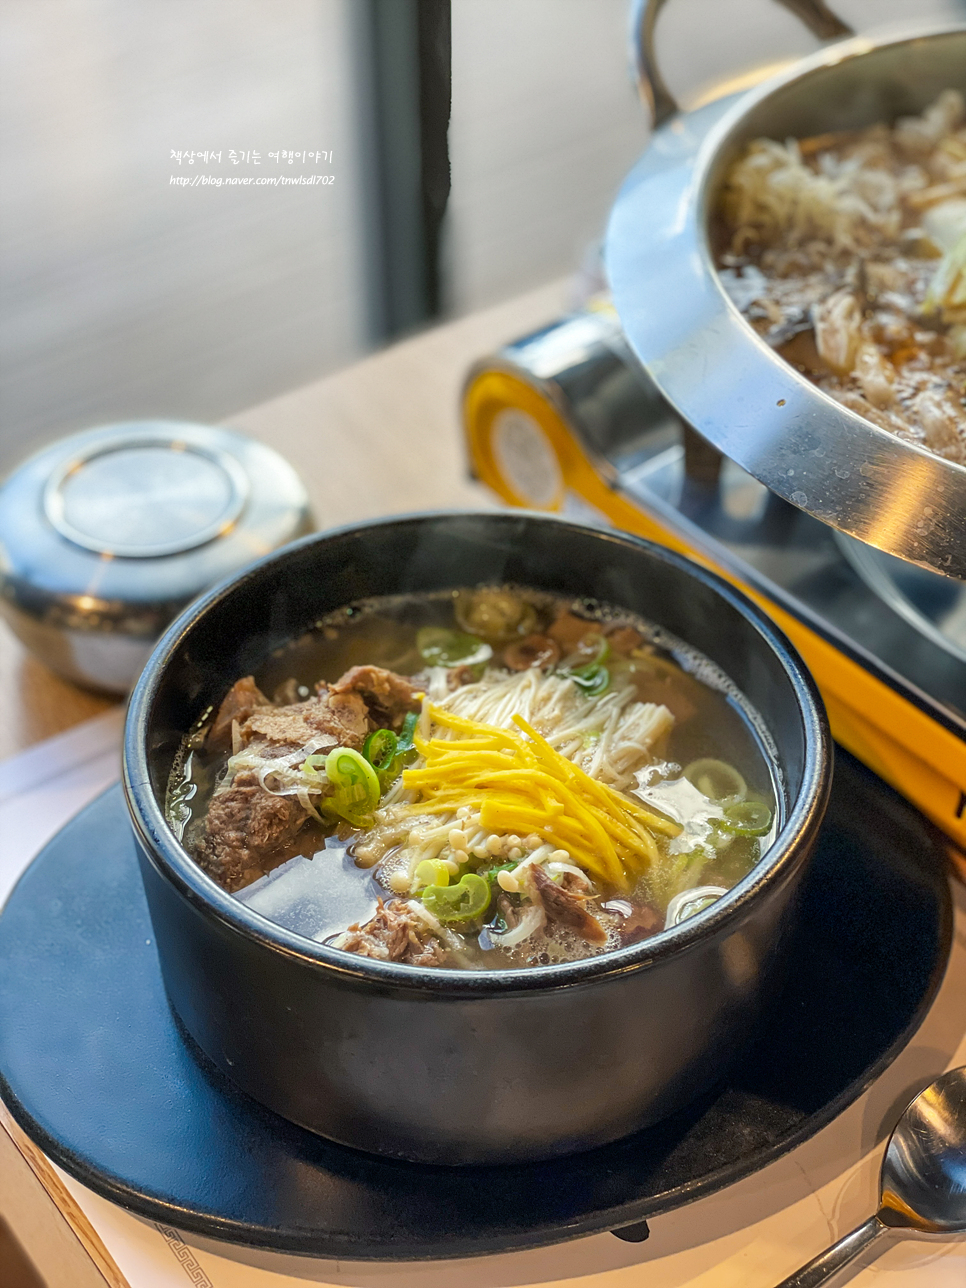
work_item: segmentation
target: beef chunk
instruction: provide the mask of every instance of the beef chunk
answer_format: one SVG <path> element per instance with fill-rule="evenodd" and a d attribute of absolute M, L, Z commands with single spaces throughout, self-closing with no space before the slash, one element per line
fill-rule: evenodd
<path fill-rule="evenodd" d="M 496 897 L 496 908 L 508 930 L 516 927 L 520 921 L 520 913 L 518 907 L 512 902 L 507 894 L 501 891 Z"/>
<path fill-rule="evenodd" d="M 257 687 L 252 676 L 247 676 L 237 681 L 225 696 L 209 729 L 205 743 L 206 751 L 228 751 L 232 745 L 231 724 L 237 720 L 241 724 L 258 708 L 269 706 L 269 701 Z"/>
<path fill-rule="evenodd" d="M 292 843 L 310 816 L 294 796 L 276 796 L 260 785 L 256 768 L 246 767 L 227 779 L 214 793 L 205 821 L 205 832 L 197 844 L 196 857 L 200 865 L 229 890 L 239 889 L 260 874 L 267 859 L 277 859 Z M 315 698 L 277 708 L 263 699 L 240 725 L 240 732 L 247 751 L 271 759 L 299 750 L 311 741 L 325 738 L 320 750 L 338 745 L 360 749 L 370 728 L 368 709 L 358 693 L 333 694 L 325 691 Z M 240 691 L 242 697 L 258 692 L 250 678 Z"/>
<path fill-rule="evenodd" d="M 637 909 L 620 925 L 619 933 L 622 946 L 627 946 L 638 943 L 659 932 L 664 926 L 663 920 L 656 911 L 645 905 Z"/>
<path fill-rule="evenodd" d="M 607 940 L 606 932 L 598 921 L 586 908 L 586 896 L 574 890 L 569 890 L 554 882 L 540 866 L 535 864 L 531 868 L 531 881 L 542 902 L 548 919 L 574 931 L 578 936 L 594 944 L 604 944 Z"/>
<path fill-rule="evenodd" d="M 589 635 L 598 635 L 602 632 L 600 623 L 579 617 L 568 610 L 561 608 L 545 634 L 557 644 L 565 655 L 576 651 L 583 640 Z"/>
<path fill-rule="evenodd" d="M 368 707 L 377 727 L 398 727 L 406 714 L 420 710 L 420 702 L 414 695 L 419 691 L 410 680 L 386 669 L 371 665 L 351 667 L 328 691 L 333 695 L 361 695 Z"/>
<path fill-rule="evenodd" d="M 224 700 L 209 733 L 207 747 L 224 751 L 231 745 L 232 722 L 238 720 L 241 739 L 247 751 L 271 759 L 299 750 L 314 741 L 320 751 L 335 745 L 360 750 L 370 729 L 400 721 L 407 710 L 418 708 L 411 682 L 378 667 L 355 667 L 334 686 L 320 685 L 317 696 L 283 706 L 274 706 L 260 693 L 251 676 L 237 682 Z M 276 796 L 259 785 L 257 771 L 247 766 L 225 781 L 213 796 L 195 855 L 200 865 L 230 891 L 242 887 L 260 873 L 267 859 L 277 859 L 292 843 L 310 816 L 294 796 Z M 405 929 L 399 904 L 395 912 L 385 914 L 385 931 L 362 938 L 376 947 L 386 939 L 394 952 L 423 953 L 420 965 L 437 959 L 437 946 L 420 923 Z"/>
<path fill-rule="evenodd" d="M 638 648 L 644 643 L 644 637 L 633 627 L 626 625 L 614 626 L 607 629 L 606 634 L 612 649 L 615 653 L 625 655 L 630 653 L 633 649 Z"/>
<path fill-rule="evenodd" d="M 406 963 L 421 966 L 437 966 L 445 964 L 447 957 L 446 951 L 425 922 L 412 911 L 406 902 L 392 899 L 387 905 L 380 898 L 376 914 L 362 926 L 353 923 L 342 936 L 336 945 L 344 950 L 375 959 Z"/>
<path fill-rule="evenodd" d="M 242 737 L 246 742 L 256 737 L 275 743 L 303 746 L 311 740 L 323 736 L 330 736 L 333 744 L 360 750 L 369 730 L 368 712 L 362 697 L 353 692 L 338 693 L 324 689 L 318 696 L 289 706 L 260 708 L 247 719 L 241 729 Z"/>
<path fill-rule="evenodd" d="M 447 668 L 446 677 L 447 687 L 451 692 L 466 685 L 476 682 L 478 677 L 473 667 L 466 665 Z"/>
<path fill-rule="evenodd" d="M 308 690 L 300 694 L 300 684 L 296 677 L 289 677 L 281 684 L 277 686 L 272 695 L 272 703 L 277 706 L 294 705 L 307 695 Z"/>
<path fill-rule="evenodd" d="M 477 667 L 462 664 L 446 668 L 444 674 L 447 691 L 452 692 L 463 686 L 476 682 L 479 677 L 479 671 Z M 418 672 L 407 679 L 415 693 L 428 693 L 435 678 L 431 670 Z M 418 711 L 418 705 L 414 705 L 413 709 Z"/>
<path fill-rule="evenodd" d="M 215 793 L 208 810 L 205 833 L 198 843 L 196 857 L 200 865 L 228 890 L 238 889 L 259 874 L 265 861 L 292 842 L 309 817 L 296 797 L 282 797 L 269 793 L 259 784 L 257 772 L 251 768 L 240 770 L 225 788 Z"/>
<path fill-rule="evenodd" d="M 503 651 L 503 661 L 505 666 L 512 670 L 520 671 L 535 667 L 545 668 L 553 666 L 560 660 L 560 648 L 557 642 L 546 635 L 535 633 L 508 645 Z"/>

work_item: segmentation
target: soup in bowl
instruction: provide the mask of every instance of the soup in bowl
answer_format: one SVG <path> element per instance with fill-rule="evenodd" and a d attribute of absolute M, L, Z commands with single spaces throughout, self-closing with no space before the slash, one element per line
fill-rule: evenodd
<path fill-rule="evenodd" d="M 455 969 L 509 969 L 578 960 L 642 941 L 711 905 L 754 867 L 773 839 L 778 821 L 777 753 L 767 727 L 717 665 L 638 616 L 596 602 L 501 585 L 372 598 L 342 607 L 267 660 L 257 676 L 242 676 L 186 737 L 169 781 L 166 812 L 174 832 L 206 872 L 251 908 L 310 939 L 374 959 Z"/>
<path fill-rule="evenodd" d="M 454 1164 L 531 1160 L 591 1148 L 655 1121 L 708 1088 L 743 1046 L 778 975 L 794 897 L 823 813 L 829 777 L 828 729 L 813 684 L 788 643 L 753 604 L 712 574 L 648 543 L 529 514 L 453 514 L 394 519 L 310 538 L 262 561 L 191 608 L 161 642 L 131 700 L 124 778 L 167 990 L 187 1034 L 236 1084 L 285 1117 L 340 1143 L 417 1161 Z"/>

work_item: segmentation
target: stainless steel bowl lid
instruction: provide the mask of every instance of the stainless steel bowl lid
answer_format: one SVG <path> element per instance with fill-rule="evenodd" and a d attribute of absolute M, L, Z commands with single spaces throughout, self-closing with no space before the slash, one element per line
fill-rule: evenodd
<path fill-rule="evenodd" d="M 306 491 L 294 470 L 273 450 L 233 431 L 173 421 L 153 421 L 109 426 L 75 434 L 44 449 L 20 466 L 0 489 L 0 575 L 6 602 L 51 623 L 61 619 L 76 627 L 86 613 L 95 617 L 91 627 L 154 636 L 178 609 L 216 581 L 312 528 Z"/>
<path fill-rule="evenodd" d="M 966 579 L 966 469 L 886 432 L 834 401 L 791 367 L 756 334 L 728 298 L 715 270 L 708 237 L 709 217 L 723 170 L 746 140 L 762 135 L 780 138 L 868 124 L 925 108 L 943 88 L 966 85 L 966 27 L 878 39 L 858 38 L 829 47 L 751 91 L 678 116 L 656 131 L 649 148 L 625 182 L 611 215 L 606 242 L 606 264 L 618 313 L 633 349 L 667 399 L 704 436 L 780 496 L 813 516 L 878 548 L 956 578 Z"/>
<path fill-rule="evenodd" d="M 223 450 L 207 450 L 183 440 L 139 434 L 120 435 L 116 441 L 92 445 L 53 472 L 44 491 L 43 508 L 48 521 L 68 540 L 97 553 L 130 558 L 150 558 L 192 550 L 228 532 L 237 520 L 250 494 L 249 480 L 238 459 Z"/>

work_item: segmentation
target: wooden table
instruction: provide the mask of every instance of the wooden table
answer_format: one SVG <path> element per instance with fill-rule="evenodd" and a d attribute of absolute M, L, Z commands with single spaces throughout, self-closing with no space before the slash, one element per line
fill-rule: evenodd
<path fill-rule="evenodd" d="M 468 367 L 476 358 L 556 317 L 563 311 L 567 284 L 557 281 L 500 305 L 424 332 L 306 387 L 226 419 L 226 423 L 272 446 L 290 461 L 307 485 L 320 529 L 390 513 L 439 508 L 491 506 L 490 495 L 468 478 L 459 429 L 459 392 Z M 112 706 L 111 700 L 84 691 L 54 675 L 26 652 L 4 622 L 0 626 L 0 760 Z"/>

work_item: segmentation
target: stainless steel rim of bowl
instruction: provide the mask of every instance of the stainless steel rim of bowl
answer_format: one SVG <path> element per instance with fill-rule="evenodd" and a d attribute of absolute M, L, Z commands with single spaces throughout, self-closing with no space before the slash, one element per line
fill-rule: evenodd
<path fill-rule="evenodd" d="M 865 115 L 854 124 L 880 119 L 877 96 L 899 85 L 917 111 L 934 95 L 923 90 L 917 107 L 908 69 L 932 68 L 929 90 L 966 83 L 966 24 L 872 39 L 862 37 L 838 43 L 794 65 L 732 103 L 680 115 L 661 128 L 622 188 L 612 212 L 606 239 L 606 262 L 616 307 L 633 350 L 676 410 L 716 446 L 792 505 L 878 548 L 957 579 L 966 579 L 966 468 L 892 435 L 836 402 L 801 375 L 757 335 L 725 293 L 714 266 L 708 231 L 710 209 L 723 170 L 746 139 L 774 132 L 767 120 L 774 111 L 778 133 L 797 132 L 777 111 L 811 113 L 801 133 L 814 133 L 832 88 L 842 97 L 867 91 Z M 837 120 L 824 128 L 844 128 Z"/>
<path fill-rule="evenodd" d="M 335 538 L 389 525 L 472 518 L 495 521 L 520 519 L 585 532 L 594 531 L 551 515 L 516 511 L 506 515 L 490 512 L 446 511 L 387 518 L 364 524 L 353 524 L 306 537 L 252 564 L 243 574 L 227 579 L 184 611 L 160 640 L 131 697 L 125 731 L 122 781 L 131 819 L 151 860 L 193 906 L 249 937 L 319 969 L 370 982 L 380 981 L 417 990 L 466 995 L 506 991 L 547 991 L 642 969 L 687 951 L 707 939 L 727 932 L 758 893 L 792 878 L 800 846 L 816 833 L 827 802 L 831 779 L 831 737 L 822 701 L 813 679 L 791 643 L 757 605 L 717 575 L 664 548 L 628 534 L 593 532 L 599 540 L 635 547 L 711 585 L 721 597 L 749 619 L 766 644 L 778 655 L 796 695 L 803 725 L 805 756 L 802 786 L 773 845 L 757 867 L 710 908 L 638 945 L 564 965 L 505 971 L 451 971 L 365 959 L 308 940 L 272 922 L 228 894 L 195 863 L 174 837 L 151 787 L 146 746 L 152 706 L 164 668 L 204 612 L 271 565 L 284 561 L 291 552 Z"/>

